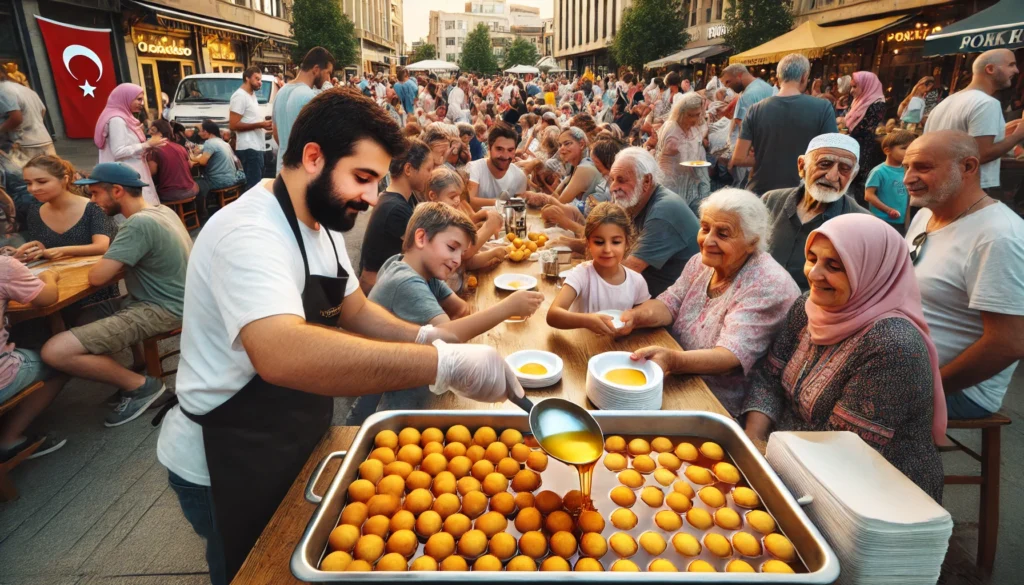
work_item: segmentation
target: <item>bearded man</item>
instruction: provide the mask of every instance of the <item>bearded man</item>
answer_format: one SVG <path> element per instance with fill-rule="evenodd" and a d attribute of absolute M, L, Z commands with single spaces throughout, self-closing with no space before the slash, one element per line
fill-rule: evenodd
<path fill-rule="evenodd" d="M 858 171 L 859 145 L 852 137 L 836 133 L 826 133 L 811 140 L 804 155 L 798 157 L 797 165 L 802 184 L 794 188 L 778 189 L 765 193 L 762 198 L 771 215 L 772 233 L 769 250 L 774 259 L 785 267 L 804 292 L 810 288 L 804 273 L 805 256 L 804 251 L 807 236 L 829 219 L 848 213 L 870 213 L 846 193 Z"/>
<path fill-rule="evenodd" d="M 652 297 L 657 297 L 678 279 L 687 262 L 699 249 L 696 238 L 700 227 L 696 217 L 682 198 L 660 184 L 660 170 L 652 154 L 639 146 L 621 150 L 616 156 L 607 180 L 612 201 L 623 207 L 631 217 L 639 239 L 622 265 L 642 274 Z"/>

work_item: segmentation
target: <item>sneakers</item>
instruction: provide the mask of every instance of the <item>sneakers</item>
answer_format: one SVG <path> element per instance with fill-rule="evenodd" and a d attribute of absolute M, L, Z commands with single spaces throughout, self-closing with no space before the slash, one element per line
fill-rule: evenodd
<path fill-rule="evenodd" d="M 131 421 L 139 416 L 165 392 L 166 387 L 160 379 L 147 376 L 143 385 L 131 392 L 122 392 L 121 400 L 107 417 L 104 423 L 106 427 L 116 427 Z"/>
<path fill-rule="evenodd" d="M 56 451 L 63 447 L 67 443 L 67 439 L 61 436 L 51 432 L 46 435 L 42 444 L 33 454 L 27 457 L 29 460 L 38 458 L 47 455 Z"/>
<path fill-rule="evenodd" d="M 25 458 L 26 460 L 38 458 L 46 455 L 58 450 L 66 444 L 67 440 L 61 436 L 51 433 L 44 436 L 37 435 L 25 438 L 8 449 L 0 448 L 0 463 L 5 463 L 13 459 L 30 447 L 42 439 L 42 443 L 34 453 Z"/>

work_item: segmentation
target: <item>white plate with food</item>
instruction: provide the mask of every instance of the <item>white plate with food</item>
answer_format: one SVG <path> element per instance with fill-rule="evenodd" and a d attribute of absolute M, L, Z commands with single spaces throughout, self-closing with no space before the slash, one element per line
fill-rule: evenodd
<path fill-rule="evenodd" d="M 528 275 L 516 273 L 509 273 L 500 275 L 494 279 L 495 286 L 499 289 L 512 292 L 520 290 L 527 290 L 535 288 L 538 282 L 535 277 Z"/>
<path fill-rule="evenodd" d="M 710 167 L 712 163 L 705 161 L 694 160 L 696 161 L 685 161 L 678 164 L 687 167 L 695 168 Z"/>
<path fill-rule="evenodd" d="M 522 350 L 505 357 L 506 362 L 513 370 L 524 388 L 543 388 L 554 384 L 561 379 L 563 368 L 563 361 L 559 356 L 553 353 L 539 350 Z"/>

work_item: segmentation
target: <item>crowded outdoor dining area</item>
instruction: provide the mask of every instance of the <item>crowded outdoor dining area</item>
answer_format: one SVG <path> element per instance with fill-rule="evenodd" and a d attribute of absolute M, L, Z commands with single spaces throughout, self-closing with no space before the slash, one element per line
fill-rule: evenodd
<path fill-rule="evenodd" d="M 958 583 L 944 566 L 953 526 L 946 485 L 977 484 L 981 492 L 968 563 L 991 572 L 999 542 L 1000 428 L 1012 422 L 1001 409 L 1024 345 L 1024 224 L 1012 202 L 997 197 L 1002 163 L 1024 157 L 1020 93 L 1018 54 L 1001 48 L 974 55 L 969 83 L 954 92 L 921 78 L 886 124 L 885 79 L 860 70 L 824 88 L 801 53 L 781 56 L 769 80 L 738 62 L 699 82 L 679 71 L 487 76 L 397 69 L 396 75 L 346 76 L 327 49 L 310 49 L 289 80 L 264 77 L 257 66 L 242 73 L 226 125 L 207 119 L 191 127 L 147 116 L 142 86 L 123 82 L 111 92 L 94 130 L 97 165 L 79 170 L 51 145 L 23 147 L 34 102 L 0 70 L 0 214 L 4 228 L 0 265 L 0 510 L 13 505 L 43 459 L 56 458 L 74 442 L 50 406 L 83 380 L 108 394 L 104 416 L 83 422 L 113 435 L 138 424 L 160 427 L 150 449 L 174 516 L 184 518 L 204 548 L 211 583 L 397 582 L 401 570 L 431 582 L 524 580 L 519 571 L 561 572 L 552 581 L 666 581 L 669 571 L 690 582 L 723 572 L 748 583 Z M 967 454 L 981 461 L 981 476 L 950 474 L 947 457 Z M 267 83 L 278 83 L 266 117 L 255 94 Z M 982 438 L 979 453 L 951 434 L 960 429 Z M 280 146 L 272 164 L 262 154 L 267 134 Z M 574 572 L 641 573 L 616 579 Z"/>

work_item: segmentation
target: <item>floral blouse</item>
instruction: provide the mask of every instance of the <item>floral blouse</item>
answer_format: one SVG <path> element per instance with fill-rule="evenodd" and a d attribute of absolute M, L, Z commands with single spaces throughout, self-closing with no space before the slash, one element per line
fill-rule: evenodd
<path fill-rule="evenodd" d="M 707 292 L 714 269 L 704 265 L 700 254 L 694 255 L 688 262 L 678 280 L 658 297 L 674 316 L 671 332 L 684 350 L 712 349 L 720 346 L 733 353 L 741 363 L 741 368 L 727 374 L 704 377 L 705 382 L 723 405 L 734 416 L 738 415 L 747 392 L 747 375 L 759 359 L 766 354 L 775 335 L 781 328 L 791 305 L 800 295 L 799 289 L 786 270 L 766 252 L 756 251 L 747 261 L 724 291 L 712 297 Z"/>

